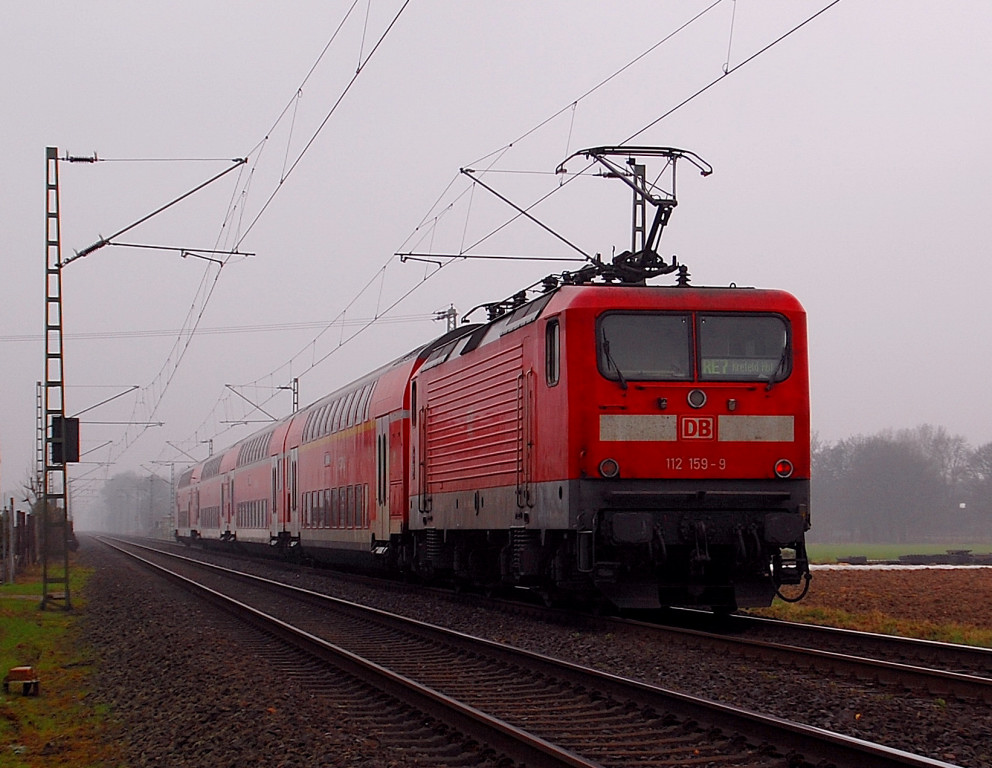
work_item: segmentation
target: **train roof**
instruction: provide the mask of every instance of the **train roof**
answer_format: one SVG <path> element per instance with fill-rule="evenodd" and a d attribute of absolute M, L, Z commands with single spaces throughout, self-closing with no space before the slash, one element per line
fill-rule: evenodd
<path fill-rule="evenodd" d="M 588 285 L 562 286 L 555 291 L 553 300 L 549 304 L 547 312 L 559 311 L 571 307 L 596 307 L 621 304 L 634 309 L 640 308 L 689 309 L 705 308 L 720 311 L 775 311 L 804 312 L 802 306 L 796 297 L 785 291 L 732 285 L 723 287 L 697 286 L 668 286 L 592 284 Z"/>
<path fill-rule="evenodd" d="M 690 310 L 703 308 L 718 311 L 771 311 L 803 314 L 804 310 L 796 298 L 785 291 L 732 286 L 726 287 L 693 287 L 590 283 L 590 284 L 560 286 L 529 301 L 523 302 L 486 323 L 475 326 L 471 332 L 441 338 L 432 343 L 420 371 L 426 371 L 455 356 L 466 354 L 547 315 L 578 308 L 614 308 L 654 310 Z"/>
<path fill-rule="evenodd" d="M 305 428 L 306 419 L 319 408 L 355 391 L 386 377 L 395 372 L 402 384 L 391 393 L 374 393 L 368 404 L 372 414 L 376 416 L 377 404 L 382 408 L 384 402 L 390 400 L 390 394 L 402 396 L 402 387 L 416 369 L 439 346 L 472 333 L 479 325 L 467 324 L 450 331 L 418 347 L 315 400 L 297 411 L 267 425 L 205 459 L 190 470 L 190 478 L 206 479 L 220 472 L 257 461 L 282 452 L 284 443 L 291 432 L 302 432 Z"/>
<path fill-rule="evenodd" d="M 370 384 L 380 382 L 386 387 L 380 392 L 378 384 L 366 402 L 371 418 L 380 415 L 403 396 L 407 381 L 420 369 L 427 370 L 447 360 L 453 353 L 464 354 L 542 317 L 569 309 L 611 307 L 621 306 L 626 309 L 690 310 L 703 308 L 718 311 L 777 311 L 803 314 L 805 310 L 797 299 L 787 291 L 735 286 L 669 286 L 588 283 L 577 285 L 562 285 L 529 301 L 525 301 L 485 323 L 462 325 L 416 348 L 319 398 L 296 412 L 265 426 L 194 466 L 193 476 L 203 480 L 219 471 L 243 465 L 282 452 L 284 443 L 291 433 L 303 435 L 307 418 L 318 409 Z"/>

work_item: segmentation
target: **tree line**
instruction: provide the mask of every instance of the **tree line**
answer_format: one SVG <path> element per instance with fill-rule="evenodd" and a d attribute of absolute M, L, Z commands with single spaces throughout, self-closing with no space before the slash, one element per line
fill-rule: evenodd
<path fill-rule="evenodd" d="M 992 542 L 992 441 L 974 448 L 962 436 L 952 435 L 943 427 L 924 425 L 910 429 L 882 431 L 873 435 L 857 435 L 830 444 L 814 435 L 812 443 L 812 528 L 807 539 L 813 542 L 903 543 L 916 542 Z M 133 533 L 171 529 L 171 487 L 163 478 L 126 472 L 110 478 L 101 488 L 94 519 L 86 519 L 86 528 Z M 32 503 L 38 496 L 30 481 L 24 489 Z"/>
<path fill-rule="evenodd" d="M 96 530 L 143 535 L 147 535 L 164 531 L 171 534 L 174 527 L 171 519 L 172 497 L 171 484 L 163 478 L 153 475 L 143 475 L 132 472 L 125 472 L 109 478 L 102 486 L 95 519 L 88 521 Z"/>
<path fill-rule="evenodd" d="M 924 425 L 910 429 L 886 430 L 870 436 L 859 435 L 833 443 L 822 442 L 815 434 L 812 443 L 811 511 L 813 528 L 808 536 L 812 542 L 862 542 L 866 543 L 947 542 L 967 540 L 992 541 L 992 442 L 974 448 L 963 437 L 949 434 L 946 428 Z"/>

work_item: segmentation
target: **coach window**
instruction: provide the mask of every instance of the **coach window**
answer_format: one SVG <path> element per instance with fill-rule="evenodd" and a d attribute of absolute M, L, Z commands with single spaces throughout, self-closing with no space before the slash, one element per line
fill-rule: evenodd
<path fill-rule="evenodd" d="M 341 417 L 343 408 L 343 397 L 339 397 L 334 402 L 334 410 L 333 421 L 331 427 L 331 432 L 338 432 L 342 427 L 342 421 Z"/>
<path fill-rule="evenodd" d="M 328 423 L 332 408 L 330 403 L 323 405 L 320 412 L 320 422 L 316 431 L 317 436 L 322 436 L 328 434 Z"/>
<path fill-rule="evenodd" d="M 360 398 L 361 392 L 357 390 L 349 394 L 349 406 L 348 425 L 353 426 L 358 423 Z"/>
<path fill-rule="evenodd" d="M 558 320 L 555 319 L 548 322 L 546 329 L 546 381 L 548 386 L 556 386 L 560 377 L 560 325 Z"/>
<path fill-rule="evenodd" d="M 354 392 L 350 392 L 342 398 L 341 429 L 345 429 L 352 425 L 349 415 L 352 411 L 352 407 Z"/>
<path fill-rule="evenodd" d="M 358 417 L 360 422 L 368 421 L 370 413 L 370 402 L 374 384 L 368 384 L 363 389 L 361 395 L 359 407 L 359 413 Z"/>

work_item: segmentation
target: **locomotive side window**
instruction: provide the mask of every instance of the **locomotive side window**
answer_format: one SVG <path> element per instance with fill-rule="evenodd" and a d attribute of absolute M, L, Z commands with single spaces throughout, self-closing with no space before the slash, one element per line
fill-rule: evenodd
<path fill-rule="evenodd" d="M 597 354 L 599 369 L 603 376 L 625 385 L 626 380 L 691 380 L 693 372 L 689 315 L 643 313 L 609 313 L 600 318 L 597 331 Z"/>
<path fill-rule="evenodd" d="M 787 377 L 791 370 L 791 350 L 789 344 L 789 330 L 786 320 L 780 315 L 700 315 L 698 319 L 699 327 L 700 379 L 711 381 L 778 381 Z"/>
<path fill-rule="evenodd" d="M 546 381 L 548 386 L 556 386 L 560 377 L 560 328 L 559 321 L 556 319 L 548 322 L 546 329 Z"/>

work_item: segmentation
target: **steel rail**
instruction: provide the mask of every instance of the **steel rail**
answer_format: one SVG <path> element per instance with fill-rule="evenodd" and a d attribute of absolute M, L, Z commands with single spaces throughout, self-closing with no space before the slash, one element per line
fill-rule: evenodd
<path fill-rule="evenodd" d="M 599 763 L 592 762 L 421 684 L 233 598 L 114 544 L 99 536 L 98 541 L 152 569 L 157 573 L 272 636 L 360 679 L 373 681 L 374 685 L 387 694 L 407 703 L 521 763 L 542 768 L 602 768 Z M 161 554 L 213 569 L 219 568 L 192 559 L 152 550 Z"/>
<path fill-rule="evenodd" d="M 810 624 L 804 624 L 757 616 L 737 615 L 732 617 L 732 623 L 741 625 L 746 632 L 749 626 L 779 630 L 852 642 L 860 648 L 877 648 L 887 653 L 895 651 L 904 656 L 938 659 L 949 664 L 992 671 L 992 648 L 951 643 L 924 639 L 882 634 L 844 628 Z"/>
<path fill-rule="evenodd" d="M 698 649 L 700 643 L 736 652 L 745 657 L 776 661 L 786 657 L 817 668 L 826 667 L 856 679 L 874 680 L 884 685 L 899 685 L 911 690 L 924 691 L 936 696 L 954 696 L 962 699 L 992 703 L 992 649 L 815 625 L 795 623 L 755 616 L 736 615 L 729 617 L 732 626 L 741 626 L 745 632 L 750 625 L 850 642 L 857 647 L 857 652 L 848 653 L 800 645 L 790 642 L 772 641 L 728 635 L 723 633 L 621 618 L 582 616 L 583 621 L 632 628 L 638 631 L 669 634 Z M 866 656 L 871 652 L 877 652 L 889 657 L 902 656 L 925 658 L 944 664 L 944 668 Z M 513 610 L 531 611 L 539 617 L 553 609 L 510 602 Z M 711 614 L 691 609 L 678 609 L 679 613 L 712 618 Z M 989 670 L 990 674 L 979 674 L 963 671 L 970 669 Z M 507 602 L 496 600 L 498 604 L 505 606 Z M 448 594 L 443 588 L 439 593 Z"/>
<path fill-rule="evenodd" d="M 681 717 L 697 720 L 713 727 L 745 734 L 749 741 L 764 741 L 813 762 L 819 760 L 853 768 L 892 768 L 896 766 L 912 766 L 916 768 L 950 768 L 951 764 L 849 736 L 640 682 L 469 635 L 353 603 L 309 590 L 159 550 L 152 550 L 166 557 L 177 559 L 228 577 L 278 590 L 309 602 L 367 616 L 375 616 L 375 620 L 454 644 L 471 643 L 499 661 L 527 668 L 529 673 L 555 678 L 566 676 L 581 685 L 621 700 L 633 701 L 639 706 L 669 709 Z"/>
<path fill-rule="evenodd" d="M 983 676 L 869 657 L 861 655 L 806 647 L 792 644 L 726 635 L 686 628 L 670 627 L 623 619 L 622 624 L 653 632 L 675 635 L 684 640 L 692 640 L 697 648 L 700 642 L 714 648 L 731 651 L 747 657 L 778 661 L 784 658 L 803 661 L 816 669 L 827 667 L 836 672 L 863 679 L 872 679 L 884 684 L 899 685 L 911 690 L 922 690 L 938 696 L 952 695 L 964 699 L 992 702 L 992 678 Z M 896 645 L 906 638 L 893 638 Z M 809 625 L 796 625 L 804 629 Z"/>

